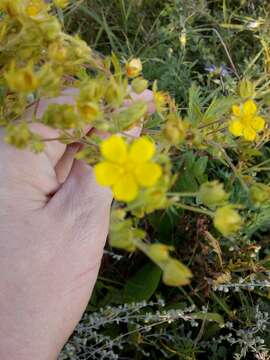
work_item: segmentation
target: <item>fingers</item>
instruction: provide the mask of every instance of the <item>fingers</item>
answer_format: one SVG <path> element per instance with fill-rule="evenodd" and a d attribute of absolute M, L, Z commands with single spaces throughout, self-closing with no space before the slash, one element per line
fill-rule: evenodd
<path fill-rule="evenodd" d="M 132 105 L 133 102 L 140 101 L 144 101 L 147 103 L 148 107 L 148 112 L 150 115 L 154 113 L 155 111 L 154 96 L 152 91 L 147 89 L 140 94 L 137 94 L 133 92 L 130 93 L 131 100 L 126 100 L 124 103 L 125 106 L 129 106 Z"/>
<path fill-rule="evenodd" d="M 89 238 L 90 235 L 98 239 L 102 238 L 102 242 L 101 247 L 103 248 L 108 229 L 110 213 L 110 208 L 112 200 L 112 195 L 109 189 L 99 186 L 96 182 L 93 169 L 82 161 L 75 160 L 68 177 L 65 182 L 53 197 L 49 201 L 45 209 L 49 214 L 63 222 L 63 226 L 69 228 L 71 233 L 80 238 L 80 240 Z"/>
<path fill-rule="evenodd" d="M 37 109 L 36 106 L 30 107 L 25 114 L 25 118 L 31 121 L 35 113 L 36 119 L 41 119 L 50 104 L 74 104 L 75 100 L 74 98 L 78 93 L 78 89 L 71 88 L 63 91 L 61 96 L 55 98 L 47 99 L 41 99 L 37 105 Z M 54 168 L 63 155 L 66 149 L 66 145 L 58 141 L 47 141 L 46 143 L 45 152 L 51 162 Z M 46 126 L 40 123 L 32 123 L 30 126 L 31 131 L 38 134 L 44 139 L 48 140 L 53 139 L 57 139 L 59 136 L 59 131 L 55 129 Z M 86 132 L 89 131 L 89 126 L 86 130 Z"/>
<path fill-rule="evenodd" d="M 71 168 L 76 153 L 74 145 L 69 148 L 64 144 L 58 141 L 47 141 L 46 143 L 45 152 L 52 164 L 56 169 L 57 176 L 60 184 L 64 182 Z M 25 115 L 26 118 L 31 119 L 35 113 L 36 116 L 39 120 L 43 115 L 50 104 L 75 104 L 75 96 L 79 94 L 79 89 L 73 88 L 68 88 L 62 92 L 61 96 L 50 99 L 41 99 L 36 110 L 34 106 L 29 109 Z M 155 108 L 153 98 L 153 92 L 149 90 L 145 90 L 142 94 L 136 94 L 132 92 L 130 95 L 132 99 L 125 101 L 125 106 L 130 106 L 135 101 L 145 100 L 148 104 L 148 111 L 150 114 L 154 112 Z M 59 136 L 59 131 L 48 127 L 40 123 L 33 123 L 30 127 L 32 131 L 38 134 L 43 138 L 48 140 L 51 139 L 57 139 Z M 137 137 L 140 135 L 142 126 L 138 126 L 126 132 L 128 136 Z M 92 126 L 87 126 L 82 130 L 85 134 L 91 130 Z M 67 149 L 67 155 L 65 153 Z M 57 163 L 61 162 L 61 164 Z"/>
<path fill-rule="evenodd" d="M 72 168 L 74 160 L 76 153 L 80 150 L 81 146 L 80 144 L 76 143 L 72 144 L 71 144 L 66 147 L 66 150 L 61 158 L 56 165 L 55 168 L 56 175 L 59 183 L 62 184 L 65 182 Z"/>
<path fill-rule="evenodd" d="M 63 183 L 67 177 L 71 169 L 74 159 L 74 157 L 79 149 L 79 145 L 72 144 L 67 146 L 59 141 L 53 141 L 53 139 L 57 139 L 59 136 L 59 131 L 55 129 L 46 126 L 40 123 L 32 123 L 29 128 L 35 133 L 41 136 L 42 138 L 47 140 L 44 152 L 47 156 L 51 163 L 53 168 L 55 168 L 56 175 L 59 185 Z M 32 119 L 35 111 L 37 119 L 41 118 L 50 104 L 75 104 L 75 96 L 79 93 L 79 89 L 74 88 L 70 88 L 64 90 L 60 96 L 55 98 L 49 99 L 41 99 L 36 110 L 34 106 L 29 109 L 25 115 L 25 118 Z M 88 125 L 82 130 L 84 134 L 90 131 L 92 127 Z M 68 132 L 72 132 L 72 130 Z"/>

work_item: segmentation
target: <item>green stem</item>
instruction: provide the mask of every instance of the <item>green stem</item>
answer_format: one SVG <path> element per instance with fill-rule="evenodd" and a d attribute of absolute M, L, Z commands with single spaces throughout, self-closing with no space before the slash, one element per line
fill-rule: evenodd
<path fill-rule="evenodd" d="M 168 196 L 172 196 L 185 197 L 195 197 L 199 194 L 196 192 L 174 192 L 176 193 L 171 192 L 173 193 L 167 193 Z"/>
<path fill-rule="evenodd" d="M 216 143 L 212 141 L 208 141 L 208 145 L 209 144 L 215 147 L 216 147 L 222 152 L 227 163 L 232 170 L 235 176 L 239 181 L 243 188 L 246 192 L 249 192 L 248 186 L 246 184 L 241 177 L 242 176 L 239 176 L 238 172 L 231 160 L 227 153 L 220 144 Z"/>
<path fill-rule="evenodd" d="M 178 203 L 174 205 L 176 206 L 186 210 L 194 212 L 199 213 L 212 217 L 214 216 L 213 212 L 203 209 L 188 205 L 180 203 Z"/>

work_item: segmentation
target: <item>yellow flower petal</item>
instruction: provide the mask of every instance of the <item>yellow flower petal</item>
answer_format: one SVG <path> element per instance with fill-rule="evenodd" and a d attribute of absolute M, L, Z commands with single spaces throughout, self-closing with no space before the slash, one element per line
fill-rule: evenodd
<path fill-rule="evenodd" d="M 145 137 L 143 137 L 134 141 L 131 146 L 129 152 L 129 158 L 132 162 L 137 163 L 141 163 L 149 161 L 153 156 L 155 152 L 155 147 L 154 143 Z"/>
<path fill-rule="evenodd" d="M 250 127 L 245 127 L 243 131 L 243 135 L 244 137 L 247 141 L 251 141 L 255 140 L 256 136 L 256 131 L 254 130 Z"/>
<path fill-rule="evenodd" d="M 138 195 L 139 190 L 137 185 L 132 175 L 126 174 L 127 175 L 120 177 L 113 187 L 113 193 L 116 200 L 129 202 L 134 200 Z"/>
<path fill-rule="evenodd" d="M 103 186 L 110 186 L 116 183 L 116 182 L 119 178 L 121 175 L 121 168 L 118 166 L 112 163 L 108 162 L 101 162 L 94 167 L 94 172 L 96 177 L 97 183 Z"/>
<path fill-rule="evenodd" d="M 261 117 L 259 116 L 255 116 L 252 120 L 251 126 L 252 126 L 254 130 L 259 131 L 263 130 L 265 125 L 265 120 Z"/>
<path fill-rule="evenodd" d="M 254 101 L 252 100 L 248 100 L 248 101 L 244 103 L 243 108 L 243 115 L 247 116 L 254 115 L 255 115 L 257 111 L 257 107 Z"/>
<path fill-rule="evenodd" d="M 241 115 L 241 111 L 240 106 L 236 105 L 233 105 L 232 108 L 232 113 L 236 116 L 240 116 Z"/>
<path fill-rule="evenodd" d="M 153 163 L 148 162 L 150 163 L 145 163 L 138 165 L 135 169 L 135 173 L 136 179 L 139 184 L 140 185 L 146 187 L 150 187 L 155 185 L 158 180 L 161 176 L 162 173 L 162 169 L 160 165 Z"/>
<path fill-rule="evenodd" d="M 121 164 L 125 162 L 127 159 L 127 145 L 123 139 L 119 136 L 115 135 L 112 135 L 111 137 L 104 141 L 102 143 L 100 147 L 101 148 L 101 152 L 105 159 L 111 161 L 115 163 Z"/>
<path fill-rule="evenodd" d="M 230 122 L 229 127 L 229 131 L 235 136 L 241 136 L 243 133 L 243 126 L 240 120 L 234 120 Z"/>

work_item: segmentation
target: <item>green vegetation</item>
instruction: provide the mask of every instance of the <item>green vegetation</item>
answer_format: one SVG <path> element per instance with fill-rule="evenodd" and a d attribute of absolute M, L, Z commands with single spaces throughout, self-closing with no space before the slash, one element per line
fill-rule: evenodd
<path fill-rule="evenodd" d="M 106 252 L 97 286 L 84 319 L 63 354 L 63 358 L 82 359 L 90 358 L 101 359 L 146 359 L 269 359 L 270 335 L 269 331 L 270 289 L 269 273 L 270 269 L 269 251 L 270 207 L 269 198 L 254 205 L 247 194 L 253 178 L 260 183 L 269 184 L 269 140 L 265 138 L 263 148 L 251 142 L 242 152 L 235 153 L 232 145 L 213 147 L 210 152 L 204 147 L 184 146 L 174 156 L 174 169 L 180 173 L 173 192 L 197 193 L 204 182 L 215 180 L 222 181 L 233 202 L 249 208 L 243 214 L 245 225 L 238 236 L 217 238 L 207 215 L 189 211 L 188 206 L 198 205 L 204 199 L 197 198 L 197 204 L 188 196 L 183 208 L 172 207 L 149 215 L 141 221 L 149 242 L 161 242 L 174 247 L 176 256 L 192 269 L 193 277 L 191 284 L 183 287 L 171 288 L 160 283 L 161 271 L 140 253 L 129 254 L 109 248 Z M 270 25 L 269 21 L 270 7 L 268 1 L 234 0 L 181 0 L 161 1 L 90 0 L 77 2 L 66 11 L 64 19 L 67 31 L 78 32 L 97 52 L 107 55 L 114 51 L 123 61 L 138 56 L 144 64 L 144 77 L 152 83 L 157 79 L 159 89 L 167 91 L 175 98 L 182 115 L 196 120 L 197 113 L 208 108 L 209 122 L 227 115 L 240 80 L 247 79 L 258 82 L 258 91 L 254 97 L 263 102 L 264 115 L 269 124 Z M 249 162 L 250 169 L 245 173 L 241 172 L 241 164 Z M 183 315 L 190 306 L 194 307 L 192 317 Z M 256 196 L 262 195 L 262 191 L 254 188 L 250 193 Z M 98 336 L 101 346 L 97 352 L 96 340 Z M 102 319 L 95 329 L 94 319 Z M 122 303 L 136 303 L 126 306 L 121 310 Z M 165 316 L 157 316 L 158 309 Z M 205 198 L 211 195 L 207 188 Z M 164 307 L 159 302 L 161 298 L 165 302 Z"/>

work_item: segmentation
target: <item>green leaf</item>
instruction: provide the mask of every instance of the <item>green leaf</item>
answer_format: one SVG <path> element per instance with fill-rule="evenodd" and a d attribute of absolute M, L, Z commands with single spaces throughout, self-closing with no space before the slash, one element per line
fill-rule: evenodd
<path fill-rule="evenodd" d="M 137 273 L 129 279 L 125 286 L 124 291 L 124 301 L 127 302 L 133 302 L 131 301 L 138 302 L 144 300 L 148 301 L 156 290 L 159 284 L 162 272 L 162 270 L 153 263 L 148 263 L 142 267 Z"/>
<path fill-rule="evenodd" d="M 236 103 L 236 99 L 233 97 L 224 97 L 217 99 L 213 99 L 213 100 L 204 114 L 203 117 L 202 121 L 207 123 L 221 119 L 223 115 L 224 115 L 231 109 L 232 105 Z"/>
<path fill-rule="evenodd" d="M 207 167 L 208 163 L 208 156 L 203 156 L 197 159 L 193 152 L 190 152 L 184 155 L 184 169 L 179 170 L 180 175 L 177 183 L 176 190 L 179 191 L 187 191 L 194 192 L 198 191 L 200 185 L 208 180 L 206 172 Z"/>
<path fill-rule="evenodd" d="M 203 116 L 201 109 L 201 92 L 199 88 L 194 84 L 190 87 L 189 94 L 189 98 L 188 117 L 189 121 L 194 125 L 198 124 L 201 120 L 202 120 Z"/>
<path fill-rule="evenodd" d="M 201 320 L 205 320 L 218 323 L 221 327 L 222 326 L 224 325 L 224 321 L 223 317 L 219 314 L 218 313 L 204 312 L 199 312 L 191 314 L 192 318 Z"/>
<path fill-rule="evenodd" d="M 207 168 L 208 162 L 208 158 L 207 156 L 203 156 L 198 159 L 197 160 L 193 167 L 193 174 L 195 175 L 196 179 L 199 183 L 200 184 L 204 182 L 205 178 L 205 173 Z"/>

